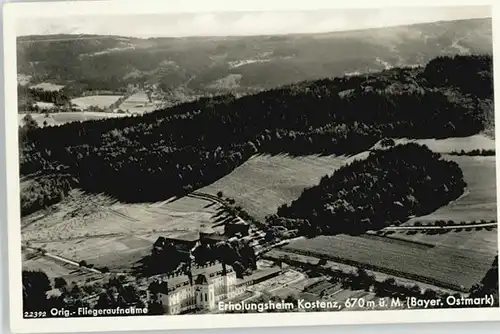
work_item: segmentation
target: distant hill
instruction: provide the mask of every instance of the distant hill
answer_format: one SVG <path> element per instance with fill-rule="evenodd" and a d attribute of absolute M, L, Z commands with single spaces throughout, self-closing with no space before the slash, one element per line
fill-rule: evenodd
<path fill-rule="evenodd" d="M 44 81 L 78 87 L 77 91 L 88 89 L 120 90 L 130 84 L 153 85 L 168 95 L 183 97 L 229 93 L 246 94 L 300 81 L 382 70 L 396 66 L 421 65 L 438 56 L 460 54 L 492 54 L 492 27 L 491 18 L 432 23 L 376 29 L 315 34 L 299 34 L 272 36 L 226 37 L 157 38 L 143 39 L 115 36 L 75 35 L 24 36 L 18 38 L 18 73 L 33 83 Z"/>

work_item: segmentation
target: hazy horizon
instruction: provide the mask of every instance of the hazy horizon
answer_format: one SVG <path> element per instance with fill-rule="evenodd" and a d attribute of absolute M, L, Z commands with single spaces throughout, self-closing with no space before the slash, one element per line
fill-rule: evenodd
<path fill-rule="evenodd" d="M 450 21 L 491 18 L 491 8 L 483 6 L 460 6 L 456 7 L 387 8 L 373 9 L 335 9 L 308 11 L 252 12 L 192 13 L 186 14 L 112 15 L 56 17 L 45 17 L 33 18 L 29 21 L 24 20 L 17 25 L 17 37 L 39 35 L 91 35 L 114 36 L 137 38 L 164 38 L 253 36 L 325 33 L 383 28 Z"/>

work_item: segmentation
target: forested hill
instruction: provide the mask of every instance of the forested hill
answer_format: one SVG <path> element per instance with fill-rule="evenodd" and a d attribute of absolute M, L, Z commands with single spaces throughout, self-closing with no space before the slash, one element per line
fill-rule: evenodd
<path fill-rule="evenodd" d="M 210 183 L 227 174 L 255 153 L 287 153 L 298 155 L 315 153 L 334 154 L 351 154 L 365 150 L 384 137 L 438 138 L 472 135 L 485 129 L 492 118 L 492 60 L 490 56 L 456 56 L 436 58 L 424 67 L 397 68 L 372 74 L 342 77 L 295 84 L 236 99 L 230 95 L 202 99 L 139 117 L 72 123 L 61 126 L 38 129 L 23 128 L 20 132 L 21 144 L 21 173 L 25 175 L 42 171 L 48 180 L 42 189 L 28 188 L 23 195 L 23 212 L 27 213 L 44 206 L 44 197 L 49 196 L 52 203 L 65 194 L 67 188 L 78 186 L 91 192 L 104 192 L 126 201 L 152 201 L 187 192 Z"/>
<path fill-rule="evenodd" d="M 301 81 L 340 76 L 346 73 L 363 73 L 394 67 L 410 65 L 423 65 L 435 57 L 458 54 L 475 54 L 492 53 L 492 18 L 485 18 L 415 24 L 403 26 L 351 31 L 337 31 L 327 33 L 249 36 L 136 38 L 104 35 L 55 35 L 19 37 L 17 41 L 17 71 L 20 75 L 20 84 L 29 86 L 45 82 L 64 85 L 63 91 L 69 96 L 78 97 L 84 92 L 111 91 L 117 93 L 124 92 L 129 85 L 145 86 L 161 94 L 172 103 L 188 101 L 200 96 L 210 96 L 230 93 L 245 95 Z"/>

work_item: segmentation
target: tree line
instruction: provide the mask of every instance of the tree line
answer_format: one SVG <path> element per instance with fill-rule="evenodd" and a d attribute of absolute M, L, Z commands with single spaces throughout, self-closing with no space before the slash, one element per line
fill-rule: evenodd
<path fill-rule="evenodd" d="M 474 150 L 466 151 L 463 150 L 459 151 L 454 151 L 450 153 L 450 155 L 459 156 L 493 156 L 497 155 L 495 149 L 472 149 Z"/>
<path fill-rule="evenodd" d="M 41 102 L 52 103 L 56 107 L 71 107 L 71 99 L 63 90 L 55 91 L 45 90 L 41 88 L 30 88 L 26 86 L 18 85 L 18 110 L 21 112 L 31 111 L 35 112 L 39 112 L 40 108 L 34 103 Z"/>
<path fill-rule="evenodd" d="M 57 203 L 66 197 L 71 190 L 77 184 L 75 179 L 70 174 L 52 174 L 48 175 L 43 175 L 31 180 L 27 186 L 21 191 L 21 212 L 22 216 L 30 214 L 46 207 L 47 206 Z"/>
<path fill-rule="evenodd" d="M 459 197 L 463 192 L 466 185 L 461 169 L 455 162 L 443 160 L 440 155 L 431 151 L 426 147 L 413 143 L 409 143 L 384 150 L 373 151 L 365 160 L 357 160 L 336 170 L 331 176 L 323 176 L 318 185 L 305 189 L 299 198 L 278 208 L 277 216 L 266 221 L 273 225 L 281 225 L 283 216 L 286 229 L 297 228 L 301 234 L 311 235 L 344 233 L 355 234 L 371 230 L 376 230 L 405 221 L 411 216 L 423 216 Z"/>
<path fill-rule="evenodd" d="M 200 99 L 138 117 L 131 117 L 70 123 L 57 127 L 34 129 L 25 134 L 20 164 L 21 174 L 26 175 L 37 172 L 57 173 L 60 167 L 77 179 L 79 187 L 92 192 L 105 192 L 123 201 L 135 202 L 160 200 L 173 195 L 181 195 L 213 182 L 230 172 L 255 153 L 324 154 L 353 154 L 367 149 L 384 137 L 437 138 L 472 135 L 484 129 L 487 111 L 480 107 L 482 101 L 491 97 L 480 97 L 463 92 L 461 88 L 453 84 L 441 86 L 432 78 L 456 69 L 455 63 L 462 58 L 454 57 L 440 60 L 439 72 L 434 73 L 433 66 L 417 68 L 398 68 L 377 73 L 298 83 L 239 98 L 229 95 Z M 477 75 L 492 59 L 487 56 L 468 56 L 468 81 L 485 84 L 484 78 Z"/>

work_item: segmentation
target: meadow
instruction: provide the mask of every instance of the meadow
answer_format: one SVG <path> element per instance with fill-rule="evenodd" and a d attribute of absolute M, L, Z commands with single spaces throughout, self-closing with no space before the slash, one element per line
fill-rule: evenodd
<path fill-rule="evenodd" d="M 226 176 L 206 187 L 199 189 L 199 192 L 215 195 L 218 191 L 222 191 L 225 196 L 233 198 L 250 214 L 259 219 L 263 220 L 267 215 L 276 213 L 278 207 L 299 197 L 304 188 L 316 185 L 323 175 L 330 174 L 343 165 L 356 158 L 365 158 L 366 152 L 353 157 L 337 156 L 318 156 L 314 155 L 298 157 L 293 157 L 286 155 L 258 155 L 254 156 Z"/>
<path fill-rule="evenodd" d="M 424 222 L 433 222 L 437 220 L 451 220 L 459 222 L 464 221 L 497 220 L 496 179 L 495 156 L 479 156 L 475 157 L 463 156 L 454 156 L 444 155 L 445 159 L 454 161 L 459 165 L 463 172 L 467 187 L 463 195 L 456 200 L 430 214 L 425 216 L 412 218 L 407 224 L 412 224 L 417 221 Z"/>
<path fill-rule="evenodd" d="M 84 280 L 97 278 L 98 274 L 82 271 L 78 268 L 66 263 L 58 262 L 52 259 L 38 255 L 34 257 L 29 256 L 28 253 L 24 253 L 22 265 L 23 270 L 36 271 L 44 271 L 53 284 L 54 279 L 60 277 L 64 278 L 69 284 L 72 282 L 80 282 Z"/>
<path fill-rule="evenodd" d="M 468 291 L 470 287 L 482 279 L 491 266 L 495 253 L 487 249 L 478 249 L 473 242 L 470 247 L 459 248 L 436 245 L 424 245 L 381 237 L 338 235 L 334 236 L 321 236 L 311 239 L 297 240 L 284 247 L 285 251 L 317 256 L 324 256 L 332 260 L 348 264 L 407 278 L 429 284 L 462 291 Z"/>
<path fill-rule="evenodd" d="M 157 203 L 123 204 L 103 195 L 89 195 L 74 189 L 69 197 L 53 207 L 51 211 L 41 217 L 39 212 L 23 218 L 22 239 L 24 243 L 29 242 L 32 247 L 41 247 L 54 254 L 76 261 L 84 260 L 97 266 L 106 266 L 113 270 L 128 270 L 139 260 L 150 253 L 153 244 L 159 236 L 173 236 L 190 232 L 223 230 L 218 225 L 218 214 L 221 208 L 219 204 L 198 198 L 184 197 L 177 200 Z"/>
<path fill-rule="evenodd" d="M 275 248 L 265 254 L 265 257 L 270 259 L 277 260 L 281 259 L 282 260 L 287 258 L 299 262 L 306 264 L 317 265 L 320 259 L 325 257 L 319 254 L 314 255 L 312 254 L 305 255 L 304 252 L 299 253 L 295 250 L 282 248 Z M 415 281 L 401 276 L 397 276 L 386 272 L 367 269 L 367 273 L 373 275 L 377 281 L 382 281 L 391 278 L 395 279 L 398 284 L 409 285 L 413 285 L 417 284 L 422 290 L 429 289 L 436 289 L 435 285 Z M 339 270 L 343 272 L 355 272 L 359 269 L 357 265 L 350 265 L 339 261 L 331 260 L 327 260 L 326 264 L 322 266 L 331 270 Z M 438 290 L 450 293 L 454 293 L 454 290 L 441 288 Z"/>
<path fill-rule="evenodd" d="M 150 102 L 150 101 L 146 93 L 141 91 L 133 94 L 122 102 L 119 107 L 121 109 L 129 113 L 136 113 L 141 114 L 152 111 L 159 108 L 154 104 L 158 102 Z"/>
<path fill-rule="evenodd" d="M 100 108 L 107 108 L 114 103 L 123 96 L 119 95 L 94 95 L 92 96 L 85 96 L 72 99 L 71 103 L 83 109 L 87 109 L 92 106 L 96 106 Z"/>
<path fill-rule="evenodd" d="M 404 231 L 396 231 L 384 237 L 392 239 L 404 240 L 420 244 L 425 244 L 443 247 L 453 248 L 459 250 L 475 250 L 489 254 L 496 254 L 497 250 L 497 238 L 498 240 L 497 230 L 492 228 L 488 229 L 483 228 L 479 230 L 474 229 L 468 230 L 463 229 L 451 230 L 447 233 L 443 234 L 431 234 L 420 232 L 416 233 L 411 233 Z"/>

